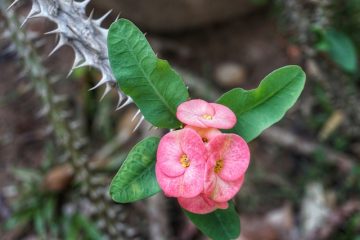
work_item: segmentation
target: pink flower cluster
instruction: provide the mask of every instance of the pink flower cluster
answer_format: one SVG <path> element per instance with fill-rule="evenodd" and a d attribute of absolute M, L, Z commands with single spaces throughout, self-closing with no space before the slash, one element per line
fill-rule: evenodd
<path fill-rule="evenodd" d="M 250 159 L 250 153 L 247 143 L 239 136 L 235 134 L 226 134 L 222 133 L 217 129 L 229 129 L 233 127 L 237 121 L 234 113 L 228 108 L 220 104 L 212 103 L 197 99 L 188 101 L 181 104 L 177 110 L 177 118 L 186 125 L 183 129 L 170 132 L 161 139 L 157 152 L 156 175 L 159 184 L 166 196 L 178 198 L 179 204 L 185 209 L 191 212 L 199 214 L 205 214 L 213 211 L 218 208 L 225 209 L 228 207 L 228 202 L 238 192 L 244 181 L 244 175 L 248 167 Z"/>

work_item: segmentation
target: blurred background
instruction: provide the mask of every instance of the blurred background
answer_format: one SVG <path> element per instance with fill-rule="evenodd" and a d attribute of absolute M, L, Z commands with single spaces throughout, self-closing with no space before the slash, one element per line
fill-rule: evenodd
<path fill-rule="evenodd" d="M 97 19 L 110 9 L 114 10 L 102 25 L 107 28 L 118 14 L 135 22 L 146 35 L 158 56 L 169 61 L 183 77 L 193 97 L 214 101 L 224 92 L 235 87 L 250 89 L 256 87 L 266 75 L 277 68 L 290 64 L 302 65 L 307 75 L 305 89 L 298 102 L 279 123 L 267 130 L 258 138 L 250 143 L 252 160 L 244 186 L 234 200 L 241 218 L 241 240 L 313 240 L 317 239 L 360 240 L 360 77 L 358 65 L 358 54 L 360 47 L 360 0 L 221 0 L 151 0 L 92 0 L 87 9 L 88 16 L 92 8 Z M 185 217 L 174 199 L 165 198 L 162 194 L 131 204 L 116 204 L 109 200 L 108 189 L 111 179 L 134 144 L 148 135 L 163 135 L 162 131 L 153 129 L 145 122 L 132 134 L 138 119 L 131 121 L 137 110 L 133 104 L 115 112 L 118 99 L 115 90 L 100 100 L 104 89 L 89 90 L 102 77 L 98 71 L 87 67 L 78 69 L 66 78 L 74 60 L 74 51 L 69 47 L 64 47 L 47 57 L 56 44 L 56 36 L 42 34 L 55 28 L 55 24 L 44 18 L 31 19 L 20 29 L 21 23 L 31 8 L 31 0 L 20 1 L 13 12 L 6 12 L 9 1 L 1 0 L 0 5 L 0 152 L 0 239 L 172 239 L 177 240 L 206 239 Z"/>

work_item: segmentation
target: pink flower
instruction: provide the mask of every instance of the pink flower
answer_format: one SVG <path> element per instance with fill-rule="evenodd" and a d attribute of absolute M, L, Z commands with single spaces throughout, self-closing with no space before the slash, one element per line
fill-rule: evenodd
<path fill-rule="evenodd" d="M 174 131 L 167 134 L 160 140 L 159 146 L 157 152 L 157 160 L 155 168 L 157 180 L 161 188 L 168 197 L 177 197 L 192 198 L 198 195 L 203 191 L 205 174 L 205 164 L 207 157 L 207 150 L 200 136 L 192 129 L 188 128 L 180 130 Z"/>
<path fill-rule="evenodd" d="M 210 142 L 213 138 L 220 134 L 223 134 L 218 129 L 214 128 L 203 128 L 195 127 L 188 125 L 184 127 L 186 128 L 185 129 L 189 128 L 194 130 L 199 134 L 202 139 L 202 141 L 206 144 Z"/>
<path fill-rule="evenodd" d="M 206 172 L 204 188 L 204 192 L 211 200 L 218 202 L 225 202 L 229 200 L 238 192 L 244 181 L 244 174 L 248 167 L 250 159 L 250 152 L 247 143 L 239 136 L 235 134 L 222 134 L 217 136 L 209 142 L 209 156 L 206 165 Z"/>
<path fill-rule="evenodd" d="M 211 212 L 219 208 L 222 209 L 227 209 L 228 207 L 228 203 L 226 202 L 216 202 L 212 200 L 206 195 L 202 192 L 201 194 L 193 198 L 178 198 L 178 201 L 181 207 L 185 209 L 190 212 L 198 214 L 206 214 Z"/>
<path fill-rule="evenodd" d="M 235 125 L 237 120 L 235 115 L 230 109 L 225 106 L 219 104 L 213 103 L 209 103 L 203 100 L 195 99 L 183 103 L 178 106 L 176 115 L 179 120 L 185 124 L 190 125 L 194 127 L 204 128 L 208 128 L 231 129 Z"/>
<path fill-rule="evenodd" d="M 179 120 L 186 124 L 184 129 L 171 132 L 165 135 L 160 141 L 157 153 L 157 160 L 155 168 L 156 175 L 159 185 L 166 195 L 170 197 L 177 197 L 180 205 L 185 209 L 191 212 L 199 214 L 204 214 L 209 213 L 219 208 L 224 209 L 228 208 L 228 201 L 238 192 L 242 185 L 244 180 L 244 174 L 248 167 L 250 159 L 250 153 L 247 143 L 239 136 L 235 134 L 224 134 L 220 132 L 218 128 L 227 129 L 232 128 L 235 124 L 237 120 L 235 114 L 228 108 L 222 105 L 214 103 L 208 103 L 202 100 L 197 99 L 188 101 L 181 104 L 177 110 L 177 116 Z"/>

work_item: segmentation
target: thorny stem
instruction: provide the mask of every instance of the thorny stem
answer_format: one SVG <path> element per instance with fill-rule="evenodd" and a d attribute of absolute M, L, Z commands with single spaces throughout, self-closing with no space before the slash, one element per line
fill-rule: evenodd
<path fill-rule="evenodd" d="M 55 134 L 56 138 L 66 150 L 69 156 L 67 159 L 72 167 L 77 181 L 82 183 L 83 188 L 82 195 L 91 200 L 91 204 L 95 205 L 95 212 L 93 216 L 105 220 L 105 227 L 112 238 L 124 235 L 129 235 L 126 231 L 130 232 L 132 237 L 136 234 L 136 230 L 126 224 L 120 223 L 122 230 L 120 230 L 113 225 L 119 221 L 113 219 L 126 214 L 120 205 L 113 205 L 108 195 L 107 188 L 104 188 L 104 177 L 100 178 L 100 182 L 96 177 L 92 176 L 89 164 L 86 160 L 88 156 L 84 154 L 82 148 L 85 143 L 84 138 L 78 133 L 79 125 L 78 121 L 68 122 L 68 112 L 63 110 L 63 105 L 58 100 L 64 98 L 55 94 L 50 80 L 55 78 L 49 77 L 47 69 L 43 66 L 41 57 L 37 53 L 29 33 L 24 30 L 19 30 L 20 25 L 18 19 L 11 10 L 6 11 L 4 2 L 0 2 L 0 9 L 6 19 L 6 29 L 4 36 L 11 40 L 13 48 L 23 61 L 24 68 L 26 69 L 32 82 L 31 85 L 42 100 L 43 108 L 40 115 L 47 115 Z M 109 215 L 109 210 L 113 213 Z"/>

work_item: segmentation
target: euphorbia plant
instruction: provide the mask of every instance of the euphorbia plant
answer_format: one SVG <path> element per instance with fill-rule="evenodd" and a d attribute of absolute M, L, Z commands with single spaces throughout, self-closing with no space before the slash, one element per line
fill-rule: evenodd
<path fill-rule="evenodd" d="M 250 159 L 250 153 L 247 143 L 254 139 L 264 130 L 281 119 L 289 108 L 293 106 L 304 87 L 305 75 L 299 66 L 286 66 L 272 72 L 261 82 L 258 88 L 249 91 L 239 88 L 231 89 L 212 104 L 199 99 L 191 100 L 186 87 L 180 76 L 171 68 L 167 61 L 157 58 L 144 35 L 134 24 L 127 20 L 121 19 L 111 25 L 108 37 L 108 44 L 110 64 L 119 86 L 124 93 L 131 97 L 145 118 L 155 127 L 171 129 L 172 130 L 160 139 L 156 137 L 148 137 L 137 144 L 130 152 L 111 184 L 110 193 L 114 201 L 121 203 L 128 203 L 149 197 L 161 191 L 168 197 L 176 197 L 184 212 L 200 230 L 211 238 L 224 240 L 237 238 L 240 233 L 240 222 L 232 200 L 243 184 Z"/>

